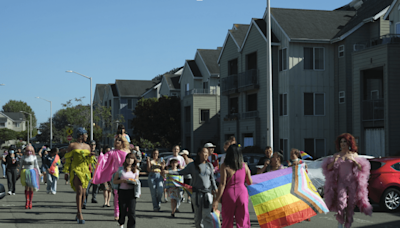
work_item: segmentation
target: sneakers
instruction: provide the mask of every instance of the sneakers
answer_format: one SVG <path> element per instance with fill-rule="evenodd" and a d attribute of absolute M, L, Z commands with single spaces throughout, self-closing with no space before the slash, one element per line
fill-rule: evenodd
<path fill-rule="evenodd" d="M 8 191 L 8 195 L 12 195 L 12 192 L 10 191 Z"/>
<path fill-rule="evenodd" d="M 181 202 L 184 202 L 185 201 L 185 197 L 182 197 Z"/>
<path fill-rule="evenodd" d="M 12 193 L 12 195 L 15 195 L 15 193 Z"/>
<path fill-rule="evenodd" d="M 191 204 L 191 200 L 189 198 L 187 201 L 188 204 Z"/>
<path fill-rule="evenodd" d="M 52 195 L 56 195 L 56 192 L 51 192 Z"/>

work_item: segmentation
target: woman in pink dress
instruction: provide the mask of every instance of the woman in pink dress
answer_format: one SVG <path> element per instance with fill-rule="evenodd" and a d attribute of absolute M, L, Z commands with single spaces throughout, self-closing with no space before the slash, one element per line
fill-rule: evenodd
<path fill-rule="evenodd" d="M 248 208 L 248 193 L 245 182 L 249 185 L 252 185 L 251 173 L 246 163 L 243 162 L 243 157 L 240 148 L 236 145 L 232 145 L 227 149 L 226 158 L 220 168 L 221 180 L 216 198 L 212 204 L 215 211 L 218 207 L 218 203 L 221 198 L 222 207 L 221 212 L 223 221 L 222 228 L 232 228 L 234 219 L 235 218 L 237 228 L 251 228 L 250 220 Z"/>
<path fill-rule="evenodd" d="M 355 206 L 358 206 L 359 210 L 367 215 L 372 215 L 372 207 L 369 202 L 368 197 L 368 181 L 370 170 L 370 163 L 365 159 L 358 156 L 357 151 L 358 151 L 354 137 L 348 133 L 344 133 L 337 137 L 335 142 L 336 148 L 339 152 L 332 157 L 329 157 L 324 160 L 322 166 L 326 180 L 324 188 L 325 202 L 331 212 L 337 212 L 336 217 L 338 223 L 338 227 L 342 228 L 343 224 L 347 228 L 351 227 L 353 220 L 354 210 Z"/>

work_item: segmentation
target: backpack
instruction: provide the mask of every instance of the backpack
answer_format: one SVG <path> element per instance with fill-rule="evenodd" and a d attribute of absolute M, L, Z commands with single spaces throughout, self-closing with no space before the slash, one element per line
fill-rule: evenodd
<path fill-rule="evenodd" d="M 119 178 L 122 174 L 123 167 L 119 167 L 118 171 L 116 172 L 112 175 L 111 184 L 112 188 L 116 190 L 120 190 L 119 189 L 120 184 L 114 184 L 113 181 L 115 177 L 115 175 L 118 175 Z M 134 185 L 135 197 L 136 198 L 140 198 L 141 194 L 141 184 L 140 180 L 138 180 L 137 185 Z"/>

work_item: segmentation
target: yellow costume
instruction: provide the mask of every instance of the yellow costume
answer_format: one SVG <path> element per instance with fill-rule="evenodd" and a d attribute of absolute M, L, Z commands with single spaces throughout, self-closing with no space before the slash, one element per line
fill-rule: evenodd
<path fill-rule="evenodd" d="M 73 190 L 76 191 L 73 181 L 73 180 L 76 174 L 80 180 L 82 184 L 82 187 L 86 189 L 91 178 L 91 174 L 89 170 L 89 164 L 93 164 L 95 160 L 95 156 L 91 156 L 89 150 L 77 149 L 75 149 L 65 154 L 65 156 L 64 156 L 66 160 L 64 167 L 64 173 L 69 173 L 70 177 L 70 183 Z"/>

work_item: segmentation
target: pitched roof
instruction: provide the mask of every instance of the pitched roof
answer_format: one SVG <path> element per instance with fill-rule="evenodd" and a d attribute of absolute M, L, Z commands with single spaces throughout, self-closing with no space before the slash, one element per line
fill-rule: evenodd
<path fill-rule="evenodd" d="M 361 7 L 357 11 L 353 11 L 354 15 L 351 19 L 341 30 L 341 31 L 337 33 L 335 37 L 339 37 L 345 34 L 364 21 L 365 19 L 373 17 L 387 7 L 390 6 L 393 1 L 394 0 L 363 0 L 363 3 Z M 344 7 L 340 8 L 333 12 L 350 12 L 348 11 L 343 11 L 353 8 L 348 6 Z"/>
<path fill-rule="evenodd" d="M 180 90 L 180 86 L 179 79 L 181 75 L 171 74 L 165 74 L 164 76 L 168 86 L 170 90 Z"/>
<path fill-rule="evenodd" d="M 234 24 L 235 29 L 229 30 L 229 31 L 240 48 L 241 47 L 245 38 L 246 35 L 249 27 L 251 26 L 247 24 Z"/>
<path fill-rule="evenodd" d="M 109 84 L 112 91 L 114 97 L 118 97 L 118 92 L 115 84 Z"/>
<path fill-rule="evenodd" d="M 221 51 L 221 48 L 217 48 L 219 49 L 197 49 L 197 50 L 205 64 L 211 74 L 219 74 L 220 72 L 219 67 L 217 61 Z"/>
<path fill-rule="evenodd" d="M 138 97 L 145 92 L 146 92 L 146 89 L 151 87 L 157 84 L 150 80 L 116 80 L 115 84 L 118 89 L 119 95 L 120 96 L 136 96 Z"/>
<path fill-rule="evenodd" d="M 4 114 L 10 118 L 15 121 L 25 120 L 25 115 L 23 113 L 19 112 L 3 112 Z"/>
<path fill-rule="evenodd" d="M 187 62 L 194 77 L 202 77 L 202 75 L 195 61 L 193 60 L 187 60 Z"/>
<path fill-rule="evenodd" d="M 253 18 L 254 21 L 258 27 L 262 32 L 265 38 L 267 38 L 266 29 L 267 25 L 264 19 L 261 19 Z M 272 31 L 271 29 L 271 42 L 275 42 L 277 43 L 281 42 L 279 40 Z"/>
<path fill-rule="evenodd" d="M 100 100 L 102 100 L 105 92 L 105 90 L 107 86 L 107 84 L 96 84 L 96 86 L 95 90 L 97 91 L 100 98 Z"/>
<path fill-rule="evenodd" d="M 271 8 L 271 13 L 278 23 L 290 38 L 291 39 L 300 39 L 323 40 L 329 41 L 344 27 L 355 13 L 354 11 L 331 11 L 313 10 L 293 9 Z"/>

